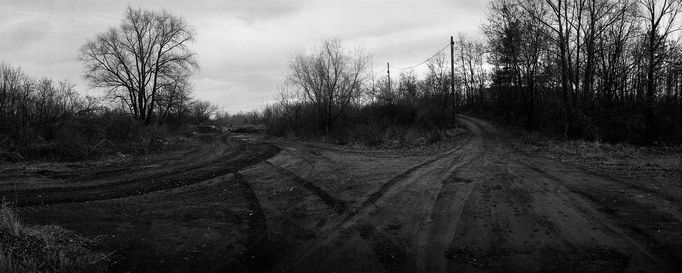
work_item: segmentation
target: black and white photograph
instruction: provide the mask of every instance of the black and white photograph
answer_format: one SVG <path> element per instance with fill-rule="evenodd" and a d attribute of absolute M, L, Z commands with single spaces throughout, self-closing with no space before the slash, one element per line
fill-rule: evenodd
<path fill-rule="evenodd" d="M 0 273 L 513 273 L 682 273 L 682 0 L 72 0 L 0 0 Z"/>

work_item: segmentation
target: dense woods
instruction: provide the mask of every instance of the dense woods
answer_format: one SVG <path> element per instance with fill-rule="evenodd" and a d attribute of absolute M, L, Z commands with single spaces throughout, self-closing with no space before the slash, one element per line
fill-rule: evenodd
<path fill-rule="evenodd" d="M 67 82 L 55 82 L 50 79 L 43 78 L 39 79 L 28 76 L 20 69 L 5 63 L 0 63 L 0 146 L 10 150 L 15 150 L 37 142 L 49 141 L 58 138 L 66 138 L 65 131 L 76 120 L 90 115 L 97 110 L 98 102 L 94 97 L 83 97 L 76 92 L 73 85 Z"/>
<path fill-rule="evenodd" d="M 465 105 L 471 109 L 486 109 L 512 120 L 525 123 L 529 128 L 540 128 L 561 136 L 612 141 L 627 141 L 636 143 L 679 142 L 682 137 L 682 126 L 678 121 L 682 114 L 682 96 L 680 90 L 681 55 L 676 32 L 680 26 L 679 13 L 682 7 L 679 1 L 629 0 L 561 0 L 525 1 L 495 0 L 490 5 L 488 21 L 482 28 L 488 43 L 487 59 L 492 66 L 490 73 L 490 86 L 480 100 L 489 104 L 468 100 Z"/>
<path fill-rule="evenodd" d="M 136 119 L 122 104 L 100 97 L 81 96 L 70 82 L 63 81 L 59 82 L 46 78 L 36 78 L 26 74 L 19 68 L 6 63 L 0 63 L 0 154 L 3 160 L 36 159 L 48 159 L 73 160 L 87 158 L 105 152 L 112 152 L 111 148 L 117 145 L 116 152 L 134 152 L 129 149 L 146 151 L 154 140 L 168 132 L 181 130 L 185 124 L 197 124 L 209 120 L 216 110 L 212 104 L 191 98 L 191 89 L 187 89 L 172 102 L 162 99 L 157 102 L 159 110 L 154 112 L 152 117 L 157 123 L 148 126 Z"/>

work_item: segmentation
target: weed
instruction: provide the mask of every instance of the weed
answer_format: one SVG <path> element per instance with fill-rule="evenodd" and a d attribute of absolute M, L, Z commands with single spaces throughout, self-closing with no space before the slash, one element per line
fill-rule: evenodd
<path fill-rule="evenodd" d="M 108 256 L 95 250 L 98 246 L 96 242 L 77 235 L 70 231 L 57 226 L 25 226 L 20 223 L 16 210 L 4 199 L 0 207 L 0 272 L 16 273 L 51 272 L 69 273 L 92 272 L 107 272 Z"/>

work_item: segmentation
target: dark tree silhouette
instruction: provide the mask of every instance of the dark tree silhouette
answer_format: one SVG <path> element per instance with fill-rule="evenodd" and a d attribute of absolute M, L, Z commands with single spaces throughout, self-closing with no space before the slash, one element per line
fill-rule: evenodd
<path fill-rule="evenodd" d="M 107 88 L 109 97 L 123 102 L 129 109 L 131 114 L 139 121 L 149 124 L 157 105 L 160 90 L 177 83 L 177 76 L 189 77 L 191 71 L 198 67 L 195 55 L 187 46 L 194 38 L 194 33 L 184 20 L 165 11 L 158 12 L 133 8 L 129 7 L 120 25 L 97 35 L 95 39 L 88 42 L 82 47 L 80 57 L 85 66 L 85 77 L 96 87 Z"/>
<path fill-rule="evenodd" d="M 317 109 L 320 126 L 327 132 L 331 129 L 336 121 L 352 101 L 360 97 L 366 67 L 369 58 L 359 51 L 355 52 L 349 52 L 343 48 L 340 40 L 329 40 L 323 42 L 322 46 L 313 53 L 308 55 L 302 54 L 295 56 L 290 65 L 291 74 L 289 80 L 305 94 L 305 99 L 312 103 Z"/>

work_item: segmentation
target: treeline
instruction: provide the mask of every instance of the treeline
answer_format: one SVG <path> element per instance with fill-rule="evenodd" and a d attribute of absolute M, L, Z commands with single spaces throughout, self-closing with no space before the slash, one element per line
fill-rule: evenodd
<path fill-rule="evenodd" d="M 45 78 L 34 78 L 27 75 L 20 69 L 5 63 L 0 63 L 0 145 L 11 150 L 38 142 L 49 141 L 60 137 L 66 124 L 73 120 L 92 115 L 97 109 L 99 102 L 91 97 L 83 97 L 74 90 L 74 85 L 67 82 L 58 82 Z"/>
<path fill-rule="evenodd" d="M 454 113 L 473 112 L 492 116 L 558 137 L 641 144 L 682 143 L 682 72 L 682 45 L 678 44 L 681 22 L 682 1 L 624 0 L 492 0 L 487 13 L 487 22 L 481 26 L 483 40 L 459 35 L 453 42 L 454 77 L 450 76 L 450 55 L 441 51 L 426 62 L 427 69 L 416 73 L 411 70 L 392 71 L 393 79 L 366 70 L 368 57 L 362 53 L 343 50 L 338 41 L 328 41 L 315 51 L 294 56 L 290 65 L 290 75 L 277 103 L 264 112 L 272 134 L 309 135 L 322 135 L 354 141 L 377 143 L 385 142 L 396 128 L 426 127 L 438 132 L 453 120 Z"/>
<path fill-rule="evenodd" d="M 682 143 L 682 70 L 682 48 L 678 42 L 682 2 L 665 0 L 493 0 L 490 5 L 487 22 L 482 27 L 487 43 L 487 51 L 480 56 L 493 66 L 487 73 L 489 88 L 481 87 L 475 96 L 466 96 L 461 104 L 469 109 L 485 110 L 514 121 L 564 137 L 611 141 L 624 141 L 642 144 L 658 142 Z"/>
<path fill-rule="evenodd" d="M 154 113 L 151 120 L 156 122 L 151 126 L 145 126 L 144 122 L 134 118 L 124 106 L 101 97 L 81 96 L 75 89 L 73 84 L 64 81 L 56 82 L 52 79 L 31 77 L 18 68 L 5 63 L 0 63 L 0 153 L 13 153 L 25 159 L 49 159 L 72 160 L 82 159 L 97 155 L 117 146 L 116 150 L 123 152 L 135 152 L 130 149 L 146 150 L 154 140 L 170 131 L 175 131 L 185 125 L 206 122 L 216 112 L 216 107 L 208 102 L 192 99 L 188 88 L 181 99 L 172 100 L 170 105 L 163 99 L 159 100 L 159 110 Z"/>
<path fill-rule="evenodd" d="M 103 147 L 117 146 L 119 151 L 130 152 L 125 147 L 144 151 L 154 147 L 160 136 L 183 131 L 180 127 L 206 122 L 217 113 L 217 107 L 209 102 L 192 99 L 190 76 L 199 67 L 194 53 L 188 46 L 194 39 L 194 31 L 182 18 L 165 11 L 144 10 L 128 7 L 119 25 L 98 34 L 81 47 L 79 57 L 84 66 L 84 78 L 94 87 L 104 89 L 105 95 L 97 98 L 80 96 L 74 89 L 74 85 L 64 82 L 56 83 L 49 79 L 36 79 L 7 64 L 0 63 L 0 154 L 21 152 L 22 157 L 36 158 L 55 157 L 62 159 L 80 159 L 100 153 Z"/>
<path fill-rule="evenodd" d="M 379 77 L 368 69 L 369 57 L 360 50 L 347 50 L 339 39 L 325 41 L 313 51 L 293 57 L 289 67 L 290 73 L 279 94 L 278 102 L 266 108 L 263 114 L 268 134 L 281 136 L 320 137 L 339 143 L 362 143 L 372 145 L 387 145 L 414 146 L 425 145 L 439 140 L 444 136 L 443 128 L 453 125 L 454 109 L 449 90 L 445 62 L 429 64 L 431 75 L 421 82 L 413 73 L 403 73 L 399 84 L 394 83 L 390 84 L 387 78 Z"/>

